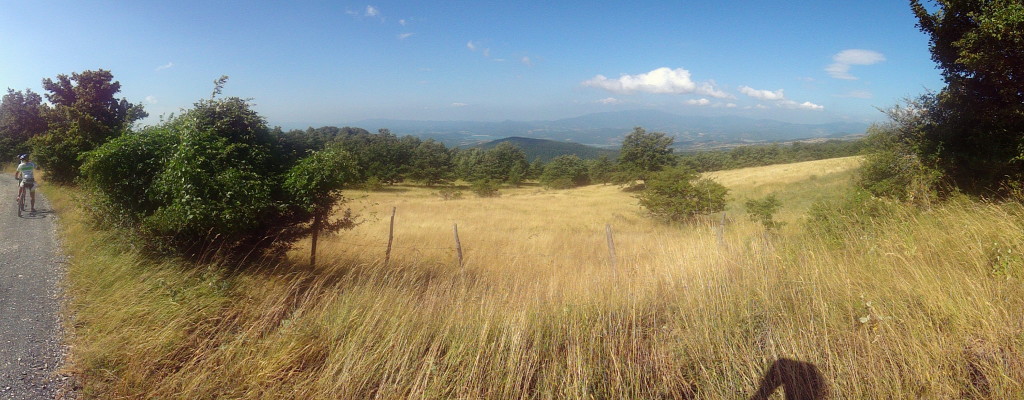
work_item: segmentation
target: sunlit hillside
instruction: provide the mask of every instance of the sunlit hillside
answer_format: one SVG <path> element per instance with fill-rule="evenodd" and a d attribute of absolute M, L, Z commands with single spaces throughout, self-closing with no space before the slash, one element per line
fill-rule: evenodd
<path fill-rule="evenodd" d="M 872 214 L 861 219 L 836 210 L 832 222 L 807 218 L 813 203 L 839 204 L 854 178 L 859 159 L 847 158 L 714 173 L 710 175 L 732 189 L 721 238 L 721 214 L 683 225 L 665 225 L 649 219 L 633 197 L 614 186 L 592 186 L 570 190 L 547 190 L 534 186 L 503 189 L 499 198 L 478 198 L 466 189 L 461 199 L 442 200 L 434 189 L 399 185 L 380 192 L 351 191 L 349 204 L 364 220 L 356 229 L 321 239 L 318 268 L 307 268 L 308 243 L 292 251 L 286 264 L 243 270 L 216 267 L 183 270 L 170 262 L 153 266 L 132 249 L 98 247 L 113 233 L 80 234 L 90 228 L 79 221 L 64 233 L 80 263 L 72 272 L 79 346 L 74 364 L 88 393 L 97 397 L 168 398 L 501 398 L 746 398 L 771 391 L 775 383 L 801 387 L 806 395 L 840 398 L 1020 398 L 1024 393 L 1022 256 L 1024 211 L 1019 204 L 991 204 L 959 199 L 923 212 L 869 198 Z M 783 202 L 781 231 L 771 234 L 746 218 L 742 202 L 772 193 Z M 396 209 L 391 263 L 384 263 L 392 207 Z M 453 226 L 457 224 L 464 262 L 459 266 Z M 606 226 L 611 228 L 615 257 L 611 255 Z"/>

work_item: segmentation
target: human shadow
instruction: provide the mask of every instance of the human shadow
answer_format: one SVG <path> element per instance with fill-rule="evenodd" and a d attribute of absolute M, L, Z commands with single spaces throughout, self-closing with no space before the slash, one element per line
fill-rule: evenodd
<path fill-rule="evenodd" d="M 781 385 L 787 400 L 818 400 L 827 398 L 828 392 L 826 381 L 814 364 L 785 358 L 780 358 L 773 363 L 764 376 L 757 391 L 749 400 L 767 400 Z"/>
<path fill-rule="evenodd" d="M 24 211 L 20 217 L 20 218 L 25 219 L 40 219 L 47 218 L 48 215 L 56 213 L 52 210 L 38 209 L 35 211 Z"/>

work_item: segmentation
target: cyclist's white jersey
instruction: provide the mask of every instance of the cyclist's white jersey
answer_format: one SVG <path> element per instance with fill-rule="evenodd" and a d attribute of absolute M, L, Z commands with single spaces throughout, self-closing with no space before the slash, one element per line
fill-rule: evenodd
<path fill-rule="evenodd" d="M 21 175 L 21 180 L 34 180 L 33 172 L 36 166 L 33 162 L 23 162 L 17 166 L 17 170 Z"/>

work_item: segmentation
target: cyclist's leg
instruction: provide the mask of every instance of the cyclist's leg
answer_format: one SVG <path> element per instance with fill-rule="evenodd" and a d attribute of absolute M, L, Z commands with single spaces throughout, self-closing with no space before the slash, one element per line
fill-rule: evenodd
<path fill-rule="evenodd" d="M 29 191 L 31 200 L 31 212 L 35 212 L 36 211 L 34 206 L 35 202 L 35 195 L 34 184 L 30 187 Z"/>

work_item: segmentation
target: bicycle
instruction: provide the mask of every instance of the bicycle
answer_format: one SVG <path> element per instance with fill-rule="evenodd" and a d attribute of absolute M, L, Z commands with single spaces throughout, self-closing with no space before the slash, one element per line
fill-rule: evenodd
<path fill-rule="evenodd" d="M 17 197 L 18 216 L 21 218 L 25 210 L 25 199 L 27 192 L 34 190 L 34 182 L 30 180 L 25 186 L 22 186 L 21 180 L 16 179 L 19 183 L 19 193 Z"/>

